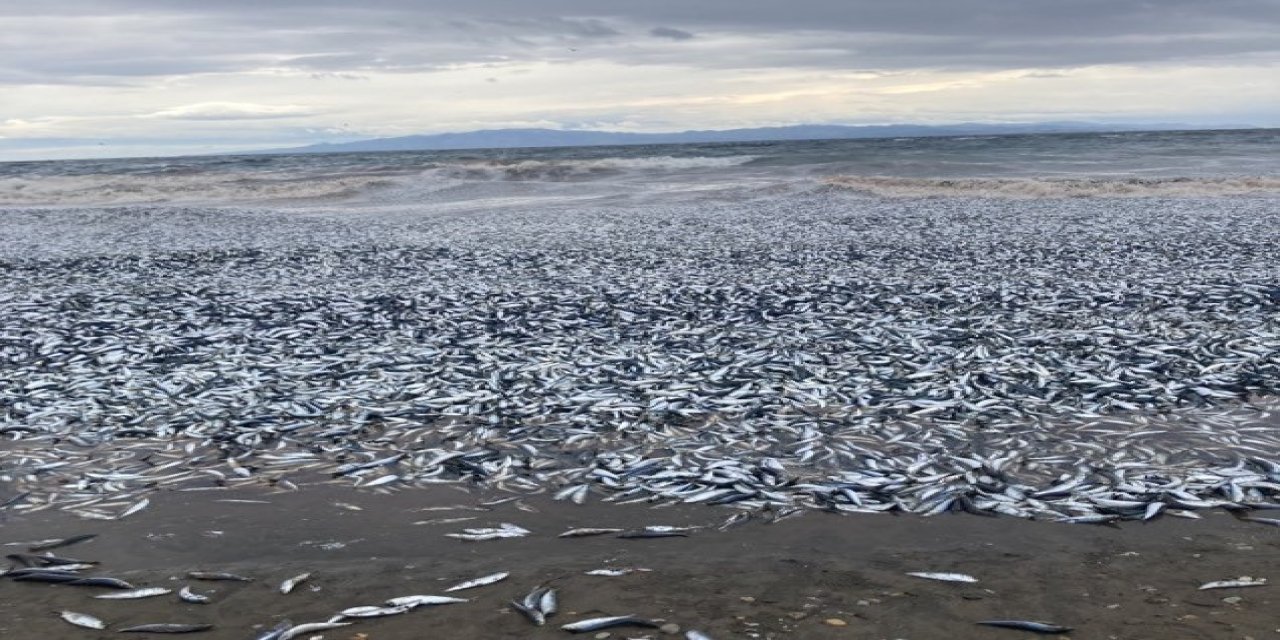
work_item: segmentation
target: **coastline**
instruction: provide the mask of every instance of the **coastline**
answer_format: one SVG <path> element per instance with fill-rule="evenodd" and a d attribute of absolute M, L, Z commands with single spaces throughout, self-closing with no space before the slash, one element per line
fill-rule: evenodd
<path fill-rule="evenodd" d="M 470 603 L 423 608 L 318 634 L 328 639 L 388 640 L 441 634 L 457 639 L 570 637 L 559 625 L 592 616 L 632 614 L 701 631 L 714 638 L 1020 638 L 1033 633 L 976 626 L 979 619 L 1008 618 L 1049 621 L 1076 629 L 1067 638 L 1266 638 L 1278 633 L 1274 587 L 1200 591 L 1199 584 L 1246 575 L 1265 578 L 1280 565 L 1280 529 L 1236 520 L 1223 511 L 1206 511 L 1202 520 L 1164 518 L 1152 523 L 1127 522 L 1113 528 L 955 514 L 930 517 L 807 512 L 767 525 L 759 518 L 718 531 L 733 510 L 694 505 L 660 506 L 556 503 L 544 495 L 520 498 L 447 488 L 380 493 L 314 484 L 290 493 L 244 489 L 154 492 L 150 508 L 120 521 L 87 521 L 53 510 L 12 517 L 0 527 L 4 544 L 96 533 L 97 538 L 53 553 L 103 563 L 89 574 L 119 577 L 139 586 L 190 587 L 213 598 L 208 605 L 183 604 L 173 595 L 126 601 L 92 599 L 102 590 L 0 580 L 7 613 L 0 621 L 0 635 L 51 640 L 117 637 L 113 632 L 73 628 L 53 613 L 65 609 L 95 615 L 113 627 L 156 622 L 210 622 L 216 627 L 193 638 L 255 638 L 255 625 L 325 620 L 341 609 L 412 594 L 441 595 L 447 585 L 499 571 L 512 574 L 500 583 L 448 595 L 468 596 Z M 560 614 L 536 628 L 506 604 L 544 583 L 560 590 Z M 638 528 L 653 525 L 695 527 L 686 538 L 555 537 L 572 527 Z M 527 537 L 474 542 L 451 539 L 444 534 L 505 521 L 532 531 Z M 939 582 L 904 575 L 914 571 L 960 571 L 978 578 L 977 584 Z M 189 581 L 184 574 L 196 570 L 233 572 L 255 579 L 248 583 Z M 671 637 L 656 629 L 609 629 L 612 638 Z M 306 572 L 313 576 L 288 596 L 276 591 L 281 580 Z M 582 572 L 606 567 L 649 568 L 619 577 L 587 576 Z"/>

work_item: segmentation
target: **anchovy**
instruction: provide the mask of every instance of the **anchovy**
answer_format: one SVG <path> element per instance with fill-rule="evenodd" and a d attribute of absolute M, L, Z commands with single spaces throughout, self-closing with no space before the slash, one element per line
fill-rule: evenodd
<path fill-rule="evenodd" d="M 975 624 L 990 626 L 1022 630 L 1045 634 L 1059 634 L 1069 632 L 1073 630 L 1071 627 L 1066 627 L 1050 623 L 1032 621 L 1016 620 L 988 620 L 978 622 Z"/>
<path fill-rule="evenodd" d="M 99 599 L 139 599 L 158 596 L 172 593 L 171 589 L 156 587 L 151 587 L 98 595 L 92 597 Z"/>
<path fill-rule="evenodd" d="M 231 581 L 250 582 L 255 579 L 225 572 L 215 572 L 193 571 L 186 574 L 189 578 L 208 581 Z"/>
<path fill-rule="evenodd" d="M 138 625 L 120 629 L 119 632 L 151 633 L 172 634 L 179 634 L 201 632 L 209 630 L 213 628 L 213 624 L 194 623 L 196 624 L 180 623 L 158 623 L 156 624 L 148 624 Z"/>
<path fill-rule="evenodd" d="M 207 604 L 211 602 L 211 597 L 191 591 L 190 586 L 184 586 L 179 592 L 178 594 L 181 601 L 194 604 Z"/>
<path fill-rule="evenodd" d="M 291 627 L 279 636 L 279 640 L 292 640 L 307 634 L 348 626 L 353 623 L 337 621 L 339 622 L 327 622 L 307 623 Z"/>
<path fill-rule="evenodd" d="M 79 613 L 68 611 L 62 611 L 59 616 L 65 621 L 73 625 L 89 629 L 102 630 L 106 628 L 106 624 L 102 620 L 87 614 Z"/>
<path fill-rule="evenodd" d="M 658 623 L 631 615 L 591 618 L 572 623 L 562 625 L 560 629 L 574 633 L 582 633 L 622 626 L 635 626 L 653 628 L 660 626 Z"/>
<path fill-rule="evenodd" d="M 505 579 L 510 575 L 508 572 L 499 572 L 463 582 L 443 590 L 447 592 L 457 591 L 490 585 Z"/>
<path fill-rule="evenodd" d="M 927 579 L 939 581 L 973 583 L 978 582 L 978 580 L 970 575 L 959 573 L 933 572 L 907 572 L 906 575 Z"/>
<path fill-rule="evenodd" d="M 288 594 L 299 584 L 311 577 L 311 573 L 307 572 L 287 579 L 281 583 L 279 590 L 281 594 Z"/>
<path fill-rule="evenodd" d="M 613 533 L 623 532 L 623 529 L 611 528 L 579 528 L 566 531 L 557 537 L 564 538 L 583 537 L 603 535 Z"/>
<path fill-rule="evenodd" d="M 384 605 L 393 607 L 404 606 L 415 608 L 421 606 L 428 606 L 468 602 L 468 599 L 451 597 L 428 595 L 412 595 L 393 598 L 386 601 Z"/>
<path fill-rule="evenodd" d="M 62 539 L 56 540 L 35 545 L 28 547 L 28 551 L 33 552 L 49 550 L 65 547 L 88 541 L 97 537 L 97 534 L 84 534 Z"/>

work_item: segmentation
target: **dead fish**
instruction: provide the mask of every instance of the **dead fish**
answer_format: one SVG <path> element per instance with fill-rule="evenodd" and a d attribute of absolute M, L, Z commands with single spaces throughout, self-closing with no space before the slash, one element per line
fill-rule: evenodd
<path fill-rule="evenodd" d="M 278 640 L 291 640 L 312 633 L 334 629 L 351 625 L 353 623 L 347 622 L 338 622 L 327 622 L 307 623 L 291 627 L 279 636 Z"/>
<path fill-rule="evenodd" d="M 1238 518 L 1243 521 L 1244 521 L 1280 527 L 1280 519 L 1250 516 L 1243 516 Z"/>
<path fill-rule="evenodd" d="M 1049 623 L 1032 621 L 1016 620 L 988 620 L 975 623 L 981 625 L 1023 630 L 1046 634 L 1058 634 L 1070 632 L 1072 628 Z"/>
<path fill-rule="evenodd" d="M 661 538 L 676 537 L 688 537 L 689 534 L 680 530 L 657 530 L 649 528 L 645 529 L 626 531 L 617 535 L 616 538 L 629 539 Z"/>
<path fill-rule="evenodd" d="M 689 630 L 685 632 L 685 640 L 713 640 L 710 636 L 702 632 L 695 630 Z"/>
<path fill-rule="evenodd" d="M 91 540 L 97 537 L 97 534 L 84 534 L 62 539 L 42 542 L 28 547 L 28 551 L 33 552 L 49 550 L 73 545 Z"/>
<path fill-rule="evenodd" d="M 595 536 L 621 532 L 624 529 L 612 528 L 579 528 L 569 530 L 559 535 L 560 538 L 569 538 Z"/>
<path fill-rule="evenodd" d="M 493 584 L 505 579 L 510 575 L 508 571 L 497 573 L 462 582 L 444 590 L 446 592 L 450 592 L 468 589 Z"/>
<path fill-rule="evenodd" d="M 156 624 L 146 624 L 120 629 L 119 632 L 175 634 L 179 634 L 200 632 L 209 630 L 213 628 L 213 624 L 201 623 L 192 624 L 182 623 L 158 623 Z"/>
<path fill-rule="evenodd" d="M 140 511 L 148 507 L 149 505 L 149 499 L 145 498 L 134 504 L 115 518 L 118 520 L 123 519 Z"/>
<path fill-rule="evenodd" d="M 401 614 L 409 611 L 413 607 L 405 606 L 392 606 L 388 607 L 366 606 L 358 606 L 342 610 L 337 615 L 342 617 L 351 618 L 366 618 L 381 617 Z"/>
<path fill-rule="evenodd" d="M 65 621 L 73 625 L 89 629 L 102 630 L 106 629 L 106 624 L 99 619 L 90 615 L 86 614 L 68 611 L 62 611 L 59 616 Z"/>
<path fill-rule="evenodd" d="M 151 587 L 98 595 L 92 597 L 99 599 L 138 599 L 158 596 L 172 593 L 171 589 L 156 587 Z"/>
<path fill-rule="evenodd" d="M 1200 586 L 1198 590 L 1205 590 L 1227 588 L 1238 588 L 1264 586 L 1268 583 L 1265 578 L 1254 579 L 1248 576 L 1243 576 L 1238 579 L 1208 582 Z"/>
<path fill-rule="evenodd" d="M 246 577 L 235 574 L 223 572 L 215 572 L 193 571 L 186 574 L 189 578 L 208 581 L 231 581 L 250 582 L 255 579 Z"/>
<path fill-rule="evenodd" d="M 284 633 L 293 627 L 293 623 L 286 619 L 278 623 L 273 627 L 263 632 L 254 638 L 254 640 L 280 640 Z"/>
<path fill-rule="evenodd" d="M 927 579 L 939 581 L 970 583 L 977 583 L 977 579 L 966 574 L 959 573 L 937 572 L 907 572 L 906 575 Z"/>
<path fill-rule="evenodd" d="M 584 575 L 611 577 L 618 577 L 628 575 L 634 572 L 648 572 L 652 570 L 641 568 L 606 568 L 586 571 Z"/>
<path fill-rule="evenodd" d="M 180 599 L 184 602 L 195 604 L 207 604 L 212 601 L 210 597 L 191 591 L 189 586 L 184 586 L 178 593 Z"/>
<path fill-rule="evenodd" d="M 541 611 L 534 607 L 529 607 L 524 603 L 513 600 L 509 602 L 510 606 L 531 621 L 535 626 L 544 626 L 546 619 L 545 615 Z"/>
<path fill-rule="evenodd" d="M 625 615 L 585 619 L 574 623 L 562 625 L 560 629 L 574 633 L 582 633 L 620 626 L 636 626 L 654 628 L 661 626 L 654 622 L 631 615 Z"/>
<path fill-rule="evenodd" d="M 126 590 L 136 588 L 131 584 L 122 580 L 114 578 L 102 576 L 97 576 L 93 577 L 86 577 L 61 583 L 71 586 L 101 587 Z"/>
<path fill-rule="evenodd" d="M 295 587 L 311 577 L 311 573 L 307 572 L 290 578 L 282 582 L 279 588 L 280 593 L 285 594 L 289 594 Z"/>
<path fill-rule="evenodd" d="M 410 595 L 389 599 L 384 604 L 388 606 L 407 606 L 413 608 L 421 606 L 428 606 L 468 602 L 468 599 L 442 596 L 426 595 Z"/>

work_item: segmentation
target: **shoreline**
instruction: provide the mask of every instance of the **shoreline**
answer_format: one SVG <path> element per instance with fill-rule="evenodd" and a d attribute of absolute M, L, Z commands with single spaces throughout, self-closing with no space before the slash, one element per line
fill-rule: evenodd
<path fill-rule="evenodd" d="M 538 496 L 520 498 L 445 488 L 382 493 L 312 485 L 292 493 L 243 490 L 154 492 L 150 508 L 120 521 L 87 521 L 49 510 L 8 519 L 0 528 L 4 544 L 94 533 L 99 537 L 52 553 L 103 563 L 89 574 L 117 576 L 135 585 L 179 589 L 184 585 L 214 598 L 208 605 L 181 604 L 174 595 L 123 601 L 92 599 L 100 590 L 0 580 L 0 595 L 8 604 L 0 635 L 54 640 L 116 637 L 115 633 L 74 628 L 50 612 L 69 610 L 94 615 L 116 627 L 155 622 L 210 622 L 216 627 L 193 638 L 254 638 L 255 625 L 324 620 L 339 610 L 411 594 L 441 595 L 447 585 L 496 572 L 511 572 L 507 581 L 458 593 L 472 601 L 364 621 L 322 634 L 328 640 L 418 638 L 425 629 L 448 629 L 451 639 L 571 637 L 559 625 L 591 616 L 633 614 L 701 631 L 714 638 L 1021 638 L 1029 632 L 976 626 L 975 621 L 994 618 L 1042 619 L 1077 629 L 1065 637 L 1130 638 L 1268 638 L 1280 632 L 1272 587 L 1199 591 L 1199 584 L 1246 575 L 1264 579 L 1280 565 L 1280 536 L 1275 528 L 1240 521 L 1221 511 L 1206 512 L 1203 520 L 1168 519 L 1109 527 L 1060 524 L 958 514 L 929 517 L 808 512 L 767 525 L 758 519 L 717 531 L 734 511 L 703 506 L 575 505 Z M 505 604 L 544 583 L 559 589 L 561 613 L 537 628 Z M 572 527 L 638 528 L 653 525 L 696 527 L 686 538 L 555 537 Z M 444 536 L 469 527 L 491 527 L 507 521 L 531 531 L 526 537 L 469 543 Z M 976 585 L 933 581 L 904 575 L 913 571 L 958 571 L 978 578 Z M 182 576 L 195 570 L 238 572 L 254 582 L 192 582 Z M 653 628 L 610 629 L 612 638 L 673 637 Z M 617 577 L 587 576 L 582 572 L 607 566 L 651 569 Z M 306 572 L 313 577 L 287 596 L 276 591 L 281 580 Z M 4 545 L 7 554 L 26 549 Z"/>

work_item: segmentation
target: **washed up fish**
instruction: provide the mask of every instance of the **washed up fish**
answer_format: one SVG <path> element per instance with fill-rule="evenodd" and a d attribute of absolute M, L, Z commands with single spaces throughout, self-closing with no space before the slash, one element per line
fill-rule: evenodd
<path fill-rule="evenodd" d="M 82 578 L 81 574 L 71 571 L 42 568 L 23 568 L 6 571 L 6 576 L 18 582 L 31 582 L 64 583 L 74 581 Z"/>
<path fill-rule="evenodd" d="M 253 639 L 255 640 L 279 640 L 289 630 L 293 627 L 292 622 L 286 619 L 281 621 L 269 629 L 265 630 Z"/>
<path fill-rule="evenodd" d="M 191 591 L 190 586 L 185 586 L 179 591 L 178 595 L 181 601 L 194 604 L 207 604 L 211 601 L 211 597 Z"/>
<path fill-rule="evenodd" d="M 55 549 L 69 546 L 91 540 L 97 537 L 97 534 L 84 534 L 67 538 L 47 541 L 27 547 L 29 552 L 35 552 Z"/>
<path fill-rule="evenodd" d="M 977 624 L 989 626 L 1022 630 L 1045 634 L 1058 634 L 1070 632 L 1073 628 L 1050 623 L 1033 621 L 1015 620 L 989 620 L 977 622 Z"/>
<path fill-rule="evenodd" d="M 307 572 L 287 579 L 282 582 L 279 588 L 280 594 L 288 594 L 297 586 L 311 577 L 311 573 Z"/>
<path fill-rule="evenodd" d="M 618 577 L 628 575 L 635 572 L 648 572 L 652 570 L 639 567 L 634 568 L 606 568 L 586 571 L 584 575 L 610 577 Z"/>
<path fill-rule="evenodd" d="M 278 640 L 292 640 L 306 635 L 351 625 L 351 622 L 331 621 L 326 622 L 306 623 L 291 627 L 279 636 Z"/>
<path fill-rule="evenodd" d="M 970 583 L 974 583 L 979 580 L 966 574 L 959 573 L 937 572 L 907 572 L 906 575 L 927 579 L 939 581 Z"/>
<path fill-rule="evenodd" d="M 141 511 L 149 506 L 149 499 L 145 498 L 132 505 L 115 518 L 118 519 L 123 519 L 140 511 Z"/>
<path fill-rule="evenodd" d="M 577 528 L 566 531 L 558 536 L 561 538 L 569 538 L 595 536 L 621 532 L 624 529 L 612 528 Z"/>
<path fill-rule="evenodd" d="M 635 626 L 651 628 L 656 628 L 661 626 L 656 622 L 631 615 L 591 618 L 568 624 L 562 625 L 560 629 L 574 633 L 582 633 L 622 626 Z"/>
<path fill-rule="evenodd" d="M 461 533 L 444 534 L 448 537 L 471 541 L 480 541 L 506 538 L 523 537 L 531 534 L 529 530 L 510 523 L 502 523 L 498 528 L 476 528 L 466 529 Z"/>
<path fill-rule="evenodd" d="M 208 581 L 231 581 L 250 582 L 255 579 L 225 572 L 215 572 L 193 571 L 186 574 L 189 578 Z"/>
<path fill-rule="evenodd" d="M 138 625 L 120 629 L 119 632 L 130 633 L 145 633 L 178 634 L 201 632 L 209 630 L 213 628 L 213 624 L 199 623 L 192 624 L 184 623 L 158 623 L 156 624 L 148 624 Z"/>
<path fill-rule="evenodd" d="M 72 586 L 100 587 L 126 590 L 130 590 L 136 588 L 131 584 L 122 580 L 114 578 L 102 576 L 92 576 L 69 581 L 61 583 Z"/>
<path fill-rule="evenodd" d="M 110 599 L 114 600 L 121 599 L 139 599 L 153 597 L 172 593 L 171 589 L 156 587 L 143 588 L 104 594 L 92 596 L 97 599 Z"/>
<path fill-rule="evenodd" d="M 509 572 L 499 572 L 463 582 L 443 590 L 446 592 L 452 592 L 484 586 L 496 583 L 505 579 L 510 575 Z"/>
<path fill-rule="evenodd" d="M 468 602 L 468 599 L 442 596 L 428 595 L 412 595 L 393 598 L 386 601 L 384 605 L 393 607 L 404 606 L 415 608 L 421 606 L 430 606 Z"/>
<path fill-rule="evenodd" d="M 702 632 L 695 630 L 689 630 L 685 632 L 685 640 L 713 640 L 710 636 Z"/>
<path fill-rule="evenodd" d="M 689 529 L 663 526 L 651 526 L 640 529 L 625 531 L 617 535 L 616 538 L 633 539 L 657 538 L 678 537 L 688 537 Z"/>
<path fill-rule="evenodd" d="M 545 587 L 538 587 L 525 596 L 522 601 L 510 601 L 511 606 L 536 625 L 541 626 L 545 624 L 546 619 L 553 615 L 558 609 L 557 591 L 553 588 Z"/>
<path fill-rule="evenodd" d="M 342 610 L 336 615 L 347 618 L 366 618 L 381 617 L 402 614 L 413 608 L 409 606 L 391 606 L 387 607 L 367 606 L 359 606 Z"/>
<path fill-rule="evenodd" d="M 1280 527 L 1280 518 L 1270 518 L 1250 516 L 1243 516 L 1238 519 L 1244 521 Z"/>
<path fill-rule="evenodd" d="M 1247 576 L 1243 576 L 1237 579 L 1231 580 L 1214 581 L 1202 584 L 1198 590 L 1204 590 L 1228 588 L 1239 588 L 1265 586 L 1268 580 L 1264 578 L 1254 578 Z"/>
<path fill-rule="evenodd" d="M 87 614 L 80 613 L 69 611 L 62 611 L 59 616 L 65 621 L 73 625 L 89 629 L 102 630 L 106 628 L 106 624 L 102 620 Z"/>

